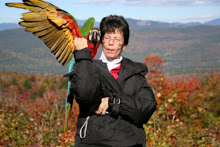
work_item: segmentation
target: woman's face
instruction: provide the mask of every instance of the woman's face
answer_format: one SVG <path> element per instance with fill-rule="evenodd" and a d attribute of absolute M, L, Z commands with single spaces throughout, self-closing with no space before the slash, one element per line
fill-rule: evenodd
<path fill-rule="evenodd" d="M 126 47 L 126 45 L 123 45 L 124 41 L 124 37 L 122 32 L 117 29 L 116 28 L 115 32 L 113 32 L 105 33 L 105 34 L 103 38 L 102 44 L 103 50 L 103 52 L 108 59 L 117 59 L 119 58 L 121 53 Z"/>

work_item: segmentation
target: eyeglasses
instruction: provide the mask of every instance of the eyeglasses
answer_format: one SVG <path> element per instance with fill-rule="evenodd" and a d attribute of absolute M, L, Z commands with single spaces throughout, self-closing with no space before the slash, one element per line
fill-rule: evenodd
<path fill-rule="evenodd" d="M 116 38 L 112 39 L 110 37 L 105 37 L 102 39 L 106 42 L 111 42 L 109 41 L 113 40 L 114 43 L 119 44 L 124 42 L 122 41 L 121 40 Z"/>

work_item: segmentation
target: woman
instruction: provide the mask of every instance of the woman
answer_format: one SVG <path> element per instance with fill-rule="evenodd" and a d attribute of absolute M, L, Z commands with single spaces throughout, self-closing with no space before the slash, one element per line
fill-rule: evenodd
<path fill-rule="evenodd" d="M 110 15 L 110 16 L 103 18 L 100 25 L 101 35 L 101 41 L 103 49 L 101 56 L 99 60 L 92 60 L 90 51 L 87 47 L 87 43 L 86 39 L 80 38 L 76 38 L 74 42 L 76 50 L 75 50 L 74 54 L 76 62 L 74 66 L 74 71 L 68 75 L 71 82 L 71 95 L 74 95 L 79 106 L 80 112 L 77 125 L 77 132 L 75 138 L 75 147 L 98 146 L 108 146 L 117 147 L 122 146 L 126 147 L 133 146 L 145 146 L 146 142 L 146 135 L 143 126 L 149 119 L 155 110 L 157 106 L 154 95 L 145 77 L 148 70 L 144 64 L 134 62 L 126 58 L 121 56 L 121 52 L 127 48 L 129 37 L 129 28 L 128 24 L 123 17 L 114 15 L 115 16 Z"/>

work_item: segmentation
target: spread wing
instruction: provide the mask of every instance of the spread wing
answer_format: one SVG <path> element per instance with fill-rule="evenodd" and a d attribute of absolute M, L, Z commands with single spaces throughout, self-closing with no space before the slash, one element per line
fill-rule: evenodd
<path fill-rule="evenodd" d="M 23 0 L 23 3 L 6 3 L 7 6 L 20 8 L 27 9 L 30 11 L 22 14 L 22 19 L 24 20 L 18 23 L 26 28 L 26 31 L 31 32 L 38 37 L 43 40 L 45 44 L 46 44 L 57 59 L 62 65 L 66 65 L 71 59 L 73 55 L 74 47 L 73 41 L 75 36 L 82 37 L 80 30 L 76 21 L 75 18 L 68 13 L 61 9 L 60 9 L 52 4 L 43 0 Z"/>

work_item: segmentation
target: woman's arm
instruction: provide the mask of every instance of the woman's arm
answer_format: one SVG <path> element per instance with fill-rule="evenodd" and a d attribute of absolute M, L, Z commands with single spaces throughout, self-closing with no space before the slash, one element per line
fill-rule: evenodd
<path fill-rule="evenodd" d="M 94 70 L 93 61 L 91 55 L 91 51 L 88 49 L 87 44 L 87 40 L 83 38 L 75 38 L 74 42 L 75 48 L 74 55 L 75 59 L 74 70 L 69 74 L 67 74 L 71 83 L 71 90 L 75 97 L 78 104 L 85 107 L 89 107 L 93 105 L 99 101 L 100 101 L 99 97 L 100 93 L 100 84 L 99 80 L 98 80 Z"/>

